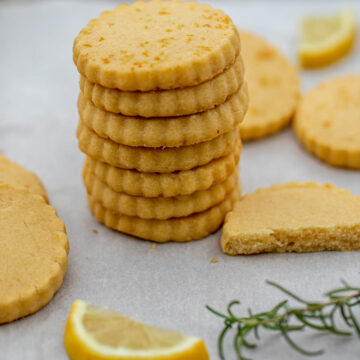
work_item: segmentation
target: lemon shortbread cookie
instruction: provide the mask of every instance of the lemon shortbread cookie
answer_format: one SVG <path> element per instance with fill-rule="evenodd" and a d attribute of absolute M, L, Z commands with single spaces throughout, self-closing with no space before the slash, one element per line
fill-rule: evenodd
<path fill-rule="evenodd" d="M 346 167 L 356 169 L 360 169 L 360 76 L 353 75 L 337 78 L 320 85 L 311 91 L 305 96 L 299 105 L 294 124 L 294 127 L 300 141 L 309 151 L 325 162 L 335 166 Z"/>
<path fill-rule="evenodd" d="M 174 147 L 190 145 L 210 140 L 233 129 L 243 120 L 247 109 L 248 101 L 247 88 L 245 84 L 243 88 L 239 93 L 232 95 L 228 101 L 210 110 L 200 113 L 188 116 L 175 117 L 169 118 L 146 118 L 130 117 L 105 111 L 97 108 L 80 93 L 78 104 L 79 113 L 81 120 L 101 137 L 108 138 L 117 143 L 130 146 L 161 147 Z"/>
<path fill-rule="evenodd" d="M 187 195 L 182 195 L 174 197 L 160 198 L 154 198 L 134 196 L 120 192 L 116 192 L 96 177 L 85 167 L 83 173 L 83 178 L 87 193 L 91 196 L 92 200 L 100 203 L 109 210 L 130 216 L 134 216 L 146 219 L 159 219 L 161 220 L 176 217 L 183 217 L 195 213 L 204 211 L 213 206 L 221 202 L 231 192 L 238 180 L 237 172 L 235 172 L 227 178 L 224 182 L 217 184 L 206 190 L 200 191 Z"/>
<path fill-rule="evenodd" d="M 67 268 L 67 256 L 69 248 L 64 223 L 58 218 L 54 208 L 46 204 L 41 196 L 32 194 L 22 189 L 16 189 L 3 183 L 0 187 L 0 314 L 0 323 L 10 322 L 35 312 L 47 304 L 61 285 Z"/>
<path fill-rule="evenodd" d="M 80 121 L 77 133 L 80 149 L 87 155 L 96 159 L 107 163 L 113 166 L 128 169 L 135 169 L 142 172 L 154 172 L 167 173 L 182 170 L 187 170 L 207 163 L 215 159 L 229 154 L 234 148 L 238 138 L 238 128 L 237 128 L 210 141 L 188 146 L 176 148 L 158 148 L 132 147 L 118 144 L 110 140 L 102 138 Z"/>
<path fill-rule="evenodd" d="M 98 18 L 91 20 L 74 41 L 73 52 L 73 58 L 79 72 L 92 82 L 97 83 L 103 86 L 128 91 L 140 90 L 145 91 L 160 89 L 171 89 L 196 85 L 212 78 L 223 71 L 234 62 L 240 50 L 240 43 L 237 31 L 230 18 L 221 11 L 208 6 L 194 2 L 170 1 L 160 1 L 154 0 L 147 2 L 135 2 L 130 5 L 123 4 L 110 11 L 104 11 Z"/>
<path fill-rule="evenodd" d="M 216 159 L 205 165 L 194 168 L 190 170 L 180 171 L 173 173 L 145 173 L 136 171 L 117 168 L 91 158 L 86 156 L 85 167 L 93 174 L 112 189 L 117 192 L 123 192 L 134 196 L 153 197 L 169 197 L 181 195 L 187 195 L 197 191 L 202 191 L 222 182 L 234 172 L 240 156 L 241 147 L 239 142 L 233 151 L 226 156 Z"/>
<path fill-rule="evenodd" d="M 138 91 L 122 91 L 110 88 L 106 88 L 98 84 L 90 82 L 83 76 L 80 77 L 80 87 L 85 96 L 97 107 L 104 110 L 129 116 L 154 117 L 167 117 L 188 115 L 205 111 L 223 103 L 232 95 L 238 91 L 243 82 L 244 68 L 241 56 L 238 57 L 234 65 L 212 79 L 195 86 L 170 90 L 142 92 Z"/>
<path fill-rule="evenodd" d="M 210 234 L 215 231 L 220 227 L 227 212 L 231 210 L 235 201 L 240 197 L 240 191 L 237 185 L 225 200 L 205 211 L 190 216 L 165 220 L 143 219 L 136 217 L 131 217 L 110 211 L 98 202 L 93 201 L 90 195 L 88 198 L 90 207 L 96 219 L 107 226 L 116 230 L 138 237 L 159 242 L 165 242 L 172 241 L 181 242 L 200 239 Z"/>
<path fill-rule="evenodd" d="M 221 245 L 224 252 L 231 255 L 242 254 L 251 254 L 267 252 L 307 252 L 327 250 L 360 250 L 360 197 L 353 196 L 349 191 L 340 189 L 330 184 L 322 185 L 315 182 L 300 183 L 294 182 L 257 190 L 254 194 L 245 195 L 235 206 L 234 210 L 227 215 L 221 240 Z"/>
<path fill-rule="evenodd" d="M 25 189 L 31 193 L 39 195 L 43 197 L 46 202 L 48 202 L 46 191 L 42 184 L 41 180 L 32 172 L 25 169 L 20 165 L 11 161 L 6 157 L 0 155 L 0 184 L 7 184 L 13 187 L 17 188 L 21 188 Z"/>
<path fill-rule="evenodd" d="M 245 69 L 245 78 L 248 84 L 250 101 L 248 111 L 240 128 L 242 140 L 250 140 L 260 138 L 271 134 L 286 126 L 294 115 L 299 96 L 300 89 L 299 80 L 297 73 L 293 65 L 275 48 L 268 43 L 265 39 L 249 33 L 242 32 L 240 33 L 242 48 L 241 53 L 243 57 Z"/>

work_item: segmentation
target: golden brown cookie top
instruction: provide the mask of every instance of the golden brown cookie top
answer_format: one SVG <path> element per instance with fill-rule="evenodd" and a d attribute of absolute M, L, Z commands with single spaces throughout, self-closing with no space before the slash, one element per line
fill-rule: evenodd
<path fill-rule="evenodd" d="M 169 89 L 195 85 L 207 80 L 222 72 L 226 68 L 233 63 L 240 50 L 240 44 L 237 31 L 230 18 L 220 10 L 214 9 L 208 5 L 199 4 L 194 2 L 152 0 L 148 2 L 137 1 L 130 5 L 123 4 L 110 11 L 104 11 L 98 18 L 91 20 L 87 26 L 83 29 L 75 40 L 73 49 L 74 53 L 74 61 L 80 73 L 85 76 L 91 81 L 107 87 L 131 91 L 137 90 L 146 91 L 158 89 Z"/>
<path fill-rule="evenodd" d="M 352 150 L 360 153 L 360 75 L 348 75 L 331 80 L 318 86 L 307 94 L 300 103 L 296 118 L 296 126 L 299 127 L 306 137 L 314 138 L 318 143 L 327 145 L 335 150 Z"/>

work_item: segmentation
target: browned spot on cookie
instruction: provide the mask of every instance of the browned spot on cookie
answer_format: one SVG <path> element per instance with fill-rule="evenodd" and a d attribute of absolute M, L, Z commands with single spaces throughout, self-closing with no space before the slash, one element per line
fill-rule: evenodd
<path fill-rule="evenodd" d="M 257 53 L 257 57 L 260 59 L 271 59 L 273 58 L 275 54 L 273 50 L 271 49 L 265 49 L 261 50 Z"/>

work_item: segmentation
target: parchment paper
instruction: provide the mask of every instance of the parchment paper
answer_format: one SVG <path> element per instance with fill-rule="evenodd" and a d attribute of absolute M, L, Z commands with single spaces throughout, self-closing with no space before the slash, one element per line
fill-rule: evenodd
<path fill-rule="evenodd" d="M 338 285 L 341 278 L 360 285 L 360 253 L 328 253 L 264 255 L 246 257 L 229 257 L 222 254 L 219 245 L 220 231 L 204 240 L 186 244 L 171 244 L 159 245 L 149 253 L 152 243 L 138 240 L 107 229 L 96 222 L 87 207 L 81 176 L 83 156 L 78 149 L 75 134 L 77 123 L 78 74 L 72 62 L 72 42 L 82 27 L 103 10 L 114 7 L 116 3 L 105 1 L 80 2 L 62 1 L 36 2 L 0 2 L 0 147 L 5 154 L 34 171 L 43 179 L 52 203 L 66 224 L 71 247 L 68 272 L 62 287 L 50 304 L 37 313 L 22 320 L 0 327 L 0 360 L 63 360 L 67 358 L 62 343 L 64 326 L 72 303 L 78 297 L 96 305 L 105 305 L 149 323 L 195 335 L 205 339 L 213 359 L 217 359 L 216 341 L 223 322 L 205 310 L 206 303 L 224 311 L 228 301 L 240 299 L 243 306 L 238 310 L 244 313 L 249 305 L 255 310 L 266 310 L 285 296 L 264 284 L 266 279 L 274 280 L 308 298 L 319 299 L 322 293 Z M 314 180 L 334 183 L 360 196 L 360 172 L 336 169 L 325 165 L 309 154 L 298 144 L 290 128 L 272 137 L 245 145 L 241 160 L 241 174 L 244 192 L 253 192 L 256 188 L 293 180 Z M 212 4 L 224 9 L 238 25 L 264 35 L 294 60 L 299 17 L 304 13 L 325 12 L 342 8 L 342 1 L 219 1 Z M 315 336 L 311 333 L 298 337 L 310 350 L 325 347 L 327 353 L 317 359 L 360 359 L 360 343 L 356 337 L 345 339 L 332 336 Z M 320 81 L 341 74 L 360 71 L 360 42 L 351 56 L 324 70 L 302 72 L 303 90 L 308 90 Z M 279 336 L 265 336 L 261 347 L 248 355 L 255 359 L 304 359 L 286 345 Z M 347 1 L 356 11 L 360 25 L 360 2 Z M 236 359 L 229 341 L 227 359 Z M 215 257 L 220 261 L 211 264 L 211 257 Z"/>

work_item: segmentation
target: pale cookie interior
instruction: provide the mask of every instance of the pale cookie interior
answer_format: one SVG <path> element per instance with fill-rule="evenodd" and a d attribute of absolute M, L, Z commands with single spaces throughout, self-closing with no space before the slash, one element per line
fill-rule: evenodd
<path fill-rule="evenodd" d="M 294 67 L 276 48 L 271 45 L 264 39 L 256 35 L 244 32 L 240 32 L 241 44 L 241 54 L 243 58 L 245 69 L 245 79 L 248 83 L 249 95 L 250 101 L 248 111 L 240 128 L 242 140 L 248 140 L 255 139 L 272 134 L 288 124 L 295 112 L 296 106 L 299 99 L 300 89 L 299 79 L 296 71 Z"/>
<path fill-rule="evenodd" d="M 47 304 L 61 285 L 67 268 L 67 255 L 69 248 L 64 224 L 57 216 L 54 208 L 46 204 L 40 196 L 31 194 L 24 190 L 15 189 L 7 185 L 0 185 L 0 247 L 1 251 L 0 272 L 0 324 L 12 321 L 35 312 Z"/>
<path fill-rule="evenodd" d="M 326 250 L 360 250 L 360 198 L 352 195 L 349 191 L 339 189 L 333 185 L 321 185 L 315 182 L 301 183 L 294 182 L 282 185 L 277 185 L 259 190 L 252 194 L 246 195 L 235 205 L 234 210 L 227 215 L 221 240 L 221 245 L 224 252 L 231 255 L 240 254 L 252 254 L 266 252 L 306 252 Z"/>

